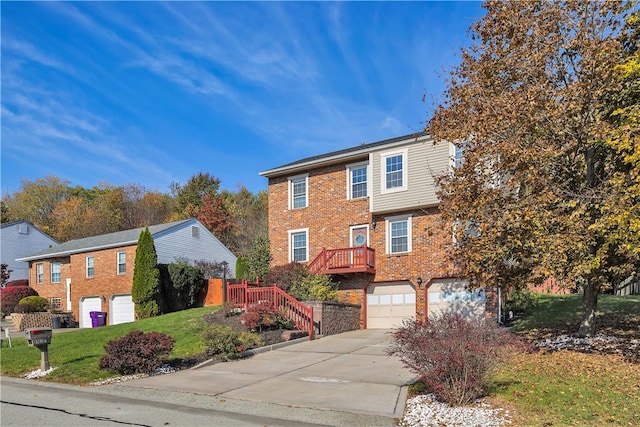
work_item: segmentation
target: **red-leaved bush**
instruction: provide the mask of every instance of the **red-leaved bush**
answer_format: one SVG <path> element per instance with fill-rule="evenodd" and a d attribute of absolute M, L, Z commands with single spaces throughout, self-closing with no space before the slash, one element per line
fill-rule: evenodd
<path fill-rule="evenodd" d="M 442 401 L 452 405 L 462 405 L 470 403 L 485 394 L 490 374 L 499 363 L 519 349 L 525 349 L 524 344 L 516 337 L 505 330 L 492 325 L 482 319 L 470 320 L 457 313 L 449 312 L 431 318 L 425 323 L 413 320 L 405 321 L 404 325 L 392 334 L 392 343 L 386 350 L 387 354 L 398 356 L 405 366 L 417 375 L 419 380 L 425 384 L 427 391 L 434 394 Z"/>
<path fill-rule="evenodd" d="M 19 304 L 20 300 L 26 297 L 31 296 L 39 296 L 36 290 L 28 286 L 11 286 L 0 289 L 0 309 L 3 314 L 7 315 L 14 311 L 14 308 Z"/>
<path fill-rule="evenodd" d="M 104 347 L 106 354 L 101 357 L 99 364 L 100 369 L 109 370 L 124 375 L 140 373 L 150 373 L 155 369 L 161 366 L 173 349 L 175 339 L 162 333 L 156 332 L 145 333 L 139 331 L 133 331 L 121 338 L 110 341 Z"/>
<path fill-rule="evenodd" d="M 274 325 L 280 315 L 273 307 L 272 303 L 262 302 L 248 307 L 241 317 L 242 322 L 244 325 L 252 330 L 257 330 L 262 331 L 262 327 L 270 327 Z"/>

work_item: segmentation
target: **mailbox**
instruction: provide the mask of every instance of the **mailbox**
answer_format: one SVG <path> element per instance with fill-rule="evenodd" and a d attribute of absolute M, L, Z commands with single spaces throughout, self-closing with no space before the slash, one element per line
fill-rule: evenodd
<path fill-rule="evenodd" d="M 52 328 L 32 328 L 25 330 L 25 337 L 29 345 L 34 346 L 42 346 L 47 345 L 51 343 L 52 333 Z"/>

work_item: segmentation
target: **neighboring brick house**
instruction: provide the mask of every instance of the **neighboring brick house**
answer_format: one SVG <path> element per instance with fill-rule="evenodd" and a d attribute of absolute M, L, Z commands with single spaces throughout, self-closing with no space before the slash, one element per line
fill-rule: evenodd
<path fill-rule="evenodd" d="M 8 269 L 12 271 L 9 280 L 28 279 L 28 263 L 23 261 L 17 261 L 17 259 L 53 246 L 57 246 L 59 242 L 42 231 L 37 227 L 31 223 L 25 220 L 20 220 L 2 224 L 0 231 L 0 240 L 1 244 L 0 253 L 0 263 L 8 265 Z"/>
<path fill-rule="evenodd" d="M 81 327 L 91 327 L 90 311 L 107 312 L 107 324 L 116 324 L 134 321 L 134 305 L 131 298 L 137 241 L 145 227 L 65 242 L 60 245 L 20 259 L 29 263 L 29 283 L 41 296 L 46 298 L 63 310 L 72 311 Z M 149 226 L 158 258 L 158 263 L 167 264 L 178 260 L 220 262 L 227 261 L 231 277 L 235 269 L 236 257 L 208 230 L 196 218 L 169 223 Z"/>
<path fill-rule="evenodd" d="M 496 303 L 493 291 L 466 291 L 467 282 L 456 276 L 455 269 L 446 256 L 446 250 L 453 242 L 452 225 L 442 222 L 434 177 L 450 170 L 455 164 L 457 151 L 451 143 L 435 144 L 426 134 L 412 134 L 307 158 L 259 173 L 268 178 L 269 222 L 269 236 L 274 265 L 282 265 L 293 261 L 307 263 L 310 270 L 330 275 L 340 283 L 340 300 L 362 305 L 361 321 L 364 328 L 387 328 L 400 325 L 403 318 L 414 317 L 423 321 L 427 315 L 454 307 L 466 314 L 493 316 Z"/>

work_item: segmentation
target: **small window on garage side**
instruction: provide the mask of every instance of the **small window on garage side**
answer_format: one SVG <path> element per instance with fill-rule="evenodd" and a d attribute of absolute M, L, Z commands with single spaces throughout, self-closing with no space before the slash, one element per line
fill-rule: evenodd
<path fill-rule="evenodd" d="M 89 278 L 93 278 L 94 276 L 94 257 L 92 256 L 87 256 L 86 259 L 86 277 Z"/>
<path fill-rule="evenodd" d="M 57 297 L 52 297 L 54 298 L 50 298 L 50 306 L 52 310 L 61 310 L 62 308 L 62 302 L 61 298 Z"/>
<path fill-rule="evenodd" d="M 121 251 L 117 253 L 117 271 L 118 275 L 122 275 L 126 274 L 126 252 L 122 251 Z"/>

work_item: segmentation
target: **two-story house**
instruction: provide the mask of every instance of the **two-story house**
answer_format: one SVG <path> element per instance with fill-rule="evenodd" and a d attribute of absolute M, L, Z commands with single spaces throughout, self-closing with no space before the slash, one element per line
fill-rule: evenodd
<path fill-rule="evenodd" d="M 426 319 L 429 314 L 451 309 L 470 315 L 491 316 L 496 303 L 493 292 L 482 290 L 469 291 L 467 282 L 457 276 L 455 267 L 446 256 L 447 247 L 453 244 L 452 224 L 443 222 L 439 208 L 435 177 L 449 171 L 455 166 L 456 150 L 454 144 L 444 143 L 435 144 L 427 134 L 412 134 L 311 157 L 261 172 L 268 180 L 269 218 L 269 236 L 274 266 L 295 262 L 306 263 L 312 272 L 329 274 L 340 283 L 340 300 L 361 305 L 361 321 L 364 328 L 387 328 L 399 326 L 404 318 Z"/>
<path fill-rule="evenodd" d="M 51 237 L 47 234 L 31 223 L 25 220 L 20 220 L 2 224 L 0 230 L 0 240 L 1 244 L 0 253 L 0 262 L 7 265 L 9 270 L 12 270 L 9 280 L 28 279 L 28 263 L 17 259 L 59 244 L 57 240 Z"/>
<path fill-rule="evenodd" d="M 54 307 L 73 312 L 81 327 L 92 327 L 90 312 L 95 311 L 107 312 L 107 324 L 116 324 L 134 321 L 134 306 L 131 295 L 137 243 L 144 227 L 69 241 L 20 259 L 29 263 L 29 283 L 41 296 L 49 299 Z M 226 277 L 234 277 L 236 257 L 208 230 L 195 218 L 147 227 L 153 238 L 159 264 L 167 264 L 180 260 L 194 262 L 203 260 L 217 263 L 227 261 L 230 273 Z"/>

